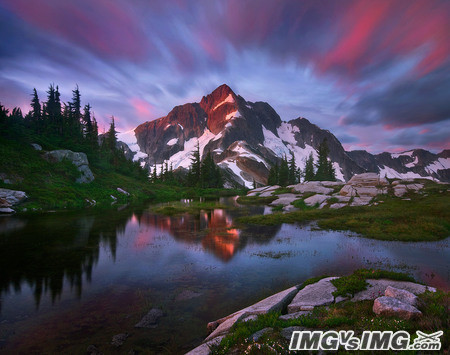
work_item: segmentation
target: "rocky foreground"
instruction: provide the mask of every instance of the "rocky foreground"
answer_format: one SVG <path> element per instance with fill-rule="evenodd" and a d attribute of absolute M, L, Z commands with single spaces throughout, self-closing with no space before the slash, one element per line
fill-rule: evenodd
<path fill-rule="evenodd" d="M 259 315 L 271 312 L 284 312 L 278 318 L 285 320 L 293 319 L 310 314 L 316 307 L 325 306 L 346 301 L 354 302 L 366 300 L 374 300 L 373 309 L 374 314 L 378 316 L 394 316 L 399 319 L 412 319 L 423 315 L 416 307 L 418 303 L 417 295 L 421 294 L 427 291 L 436 292 L 435 288 L 425 286 L 417 283 L 405 281 L 397 281 L 385 279 L 367 279 L 368 288 L 353 295 L 335 297 L 333 293 L 338 289 L 331 283 L 338 277 L 328 277 L 303 287 L 297 285 L 273 295 L 255 304 L 208 324 L 208 329 L 211 333 L 202 344 L 188 353 L 190 355 L 202 355 L 211 353 L 210 347 L 219 344 L 224 337 L 228 334 L 236 323 L 245 322 L 256 319 Z M 294 326 L 282 329 L 281 334 L 289 342 L 293 331 L 307 329 L 302 327 Z M 259 331 L 251 336 L 251 340 L 256 341 L 264 334 L 271 331 L 270 327 Z"/>
<path fill-rule="evenodd" d="M 375 173 L 364 173 L 353 176 L 347 183 L 328 181 L 314 181 L 301 183 L 294 185 L 287 186 L 288 193 L 276 193 L 280 190 L 280 186 L 267 186 L 255 189 L 248 192 L 247 196 L 262 197 L 276 196 L 277 198 L 270 204 L 273 206 L 283 206 L 283 211 L 288 212 L 296 210 L 292 202 L 303 199 L 306 206 L 315 206 L 321 209 L 325 207 L 336 209 L 348 206 L 361 206 L 380 203 L 374 200 L 375 197 L 391 193 L 397 197 L 402 197 L 409 192 L 418 193 L 424 188 L 424 184 L 413 179 L 397 180 L 391 183 L 385 178 Z"/>

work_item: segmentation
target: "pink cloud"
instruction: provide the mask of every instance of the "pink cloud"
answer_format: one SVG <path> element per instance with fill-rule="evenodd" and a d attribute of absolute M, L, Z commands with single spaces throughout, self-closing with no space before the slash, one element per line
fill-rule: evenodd
<path fill-rule="evenodd" d="M 133 98 L 129 100 L 129 101 L 133 108 L 136 114 L 140 119 L 149 120 L 150 120 L 152 116 L 153 106 L 149 103 L 146 101 L 139 98 Z"/>

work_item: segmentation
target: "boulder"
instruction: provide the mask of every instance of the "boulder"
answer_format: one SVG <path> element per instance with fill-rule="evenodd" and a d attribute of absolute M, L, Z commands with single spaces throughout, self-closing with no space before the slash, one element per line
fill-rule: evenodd
<path fill-rule="evenodd" d="M 348 182 L 348 184 L 352 185 L 361 186 L 385 186 L 389 185 L 389 183 L 386 178 L 384 178 L 380 177 L 377 173 L 365 173 L 361 174 L 357 174 L 352 177 Z"/>
<path fill-rule="evenodd" d="M 33 148 L 34 149 L 37 151 L 42 151 L 42 148 L 39 144 L 33 143 L 31 145 Z"/>
<path fill-rule="evenodd" d="M 267 333 L 269 333 L 273 331 L 273 328 L 268 327 L 260 330 L 251 335 L 248 339 L 254 342 L 255 342 L 259 341 L 261 337 L 265 335 Z"/>
<path fill-rule="evenodd" d="M 26 193 L 22 191 L 6 189 L 0 188 L 0 207 L 10 207 L 19 204 L 25 200 L 27 199 L 27 197 Z"/>
<path fill-rule="evenodd" d="M 111 343 L 112 345 L 116 347 L 120 347 L 125 341 L 128 337 L 129 335 L 126 333 L 120 333 L 122 334 L 118 334 L 114 336 L 113 337 Z"/>
<path fill-rule="evenodd" d="M 335 203 L 331 205 L 330 206 L 329 208 L 333 209 L 337 209 L 342 208 L 348 205 L 345 203 Z"/>
<path fill-rule="evenodd" d="M 305 286 L 303 289 L 299 291 L 292 301 L 288 306 L 288 313 L 292 313 L 300 311 L 310 310 L 315 307 L 318 306 L 328 305 L 334 302 L 334 297 L 332 294 L 337 288 L 330 282 L 337 277 L 329 277 L 321 280 L 316 283 Z"/>
<path fill-rule="evenodd" d="M 414 294 L 413 293 L 406 290 L 401 289 L 390 286 L 388 286 L 385 291 L 385 296 L 395 298 L 403 302 L 413 306 L 417 306 L 418 304 L 418 297 Z"/>
<path fill-rule="evenodd" d="M 271 312 L 281 311 L 292 299 L 299 289 L 296 286 L 280 292 L 262 300 L 250 306 L 214 322 L 208 323 L 207 329 L 214 331 L 204 341 L 208 341 L 220 335 L 226 334 L 235 323 L 244 319 L 251 315 L 265 314 Z"/>
<path fill-rule="evenodd" d="M 390 316 L 394 316 L 403 319 L 408 320 L 417 317 L 421 316 L 422 314 L 417 308 L 392 297 L 383 296 L 378 298 L 374 300 L 373 310 L 375 314 L 379 315 Z"/>
<path fill-rule="evenodd" d="M 121 188 L 117 188 L 117 191 L 128 196 L 131 194 Z"/>
<path fill-rule="evenodd" d="M 209 355 L 211 352 L 210 347 L 220 344 L 220 343 L 224 337 L 225 336 L 219 336 L 209 341 L 204 343 L 185 354 L 186 355 Z"/>
<path fill-rule="evenodd" d="M 307 206 L 313 206 L 317 204 L 321 204 L 329 198 L 329 196 L 318 194 L 306 198 L 304 201 Z"/>
<path fill-rule="evenodd" d="M 399 289 L 406 290 L 416 295 L 423 293 L 428 290 L 432 292 L 436 292 L 436 289 L 432 287 L 428 287 L 423 285 L 411 282 L 405 281 L 399 281 L 384 279 L 369 279 L 365 281 L 367 281 L 368 285 L 367 289 L 359 292 L 355 294 L 351 301 L 372 300 L 380 296 L 383 296 L 388 286 L 394 287 Z"/>
<path fill-rule="evenodd" d="M 352 186 L 350 185 L 346 185 L 344 186 L 343 186 L 339 192 L 339 193 L 341 196 L 345 196 L 352 197 L 357 195 L 356 189 Z"/>
<path fill-rule="evenodd" d="M 307 328 L 299 326 L 291 326 L 293 327 L 288 327 L 281 330 L 280 335 L 284 338 L 289 342 L 291 341 L 292 335 L 294 331 L 301 331 L 308 330 Z"/>
<path fill-rule="evenodd" d="M 398 197 L 401 197 L 406 194 L 408 190 L 407 189 L 406 185 L 401 184 L 397 184 L 399 185 L 394 186 L 394 195 Z"/>
<path fill-rule="evenodd" d="M 291 185 L 295 193 L 313 193 L 324 194 L 326 195 L 332 193 L 334 190 L 331 188 L 325 187 L 322 182 L 318 181 L 315 181 L 311 182 L 306 182 L 294 185 Z"/>
<path fill-rule="evenodd" d="M 164 315 L 163 313 L 160 309 L 152 308 L 135 326 L 135 328 L 156 328 L 158 324 L 159 319 Z"/>
<path fill-rule="evenodd" d="M 271 204 L 274 205 L 289 205 L 293 202 L 298 199 L 296 195 L 292 194 L 280 194 L 282 195 L 278 195 L 278 199 L 273 201 Z"/>
<path fill-rule="evenodd" d="M 8 207 L 0 207 L 0 213 L 8 214 L 12 214 L 15 213 L 15 210 L 12 209 Z"/>
<path fill-rule="evenodd" d="M 51 162 L 59 162 L 66 159 L 76 166 L 81 175 L 76 181 L 78 183 L 89 183 L 94 180 L 94 176 L 92 172 L 89 167 L 89 163 L 86 154 L 81 152 L 75 152 L 68 150 L 53 150 L 45 153 L 43 158 Z"/>
<path fill-rule="evenodd" d="M 354 197 L 353 201 L 351 204 L 351 206 L 361 206 L 368 205 L 372 199 L 372 197 L 370 196 L 362 196 L 358 197 Z"/>

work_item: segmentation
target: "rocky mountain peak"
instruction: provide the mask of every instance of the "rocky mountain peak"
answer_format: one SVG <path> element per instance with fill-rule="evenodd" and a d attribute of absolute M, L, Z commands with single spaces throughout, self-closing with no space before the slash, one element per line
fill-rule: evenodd
<path fill-rule="evenodd" d="M 228 85 L 224 84 L 217 88 L 210 94 L 203 97 L 200 103 L 200 107 L 205 111 L 208 117 L 207 126 L 212 133 L 217 134 L 224 129 L 225 125 L 232 119 L 239 116 L 237 101 L 237 96 Z"/>

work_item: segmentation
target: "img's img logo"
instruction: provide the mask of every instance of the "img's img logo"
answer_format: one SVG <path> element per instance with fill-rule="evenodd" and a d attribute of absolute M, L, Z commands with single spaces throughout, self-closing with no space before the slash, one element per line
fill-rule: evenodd
<path fill-rule="evenodd" d="M 416 332 L 417 336 L 411 345 L 410 340 L 410 334 L 405 331 L 399 331 L 395 332 L 389 331 L 364 331 L 360 337 L 354 336 L 354 331 L 350 330 L 348 331 L 294 331 L 292 334 L 289 350 L 293 351 L 298 350 L 337 350 L 341 347 L 348 351 L 357 350 L 391 350 L 395 351 L 408 350 L 441 350 L 441 345 L 440 336 L 444 335 L 442 330 L 431 334 L 427 334 L 420 331 Z"/>

